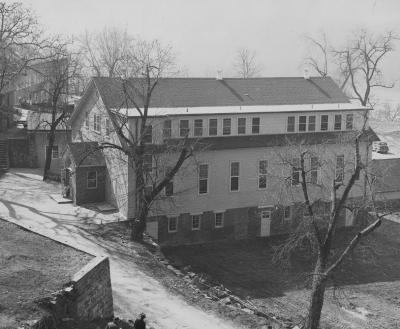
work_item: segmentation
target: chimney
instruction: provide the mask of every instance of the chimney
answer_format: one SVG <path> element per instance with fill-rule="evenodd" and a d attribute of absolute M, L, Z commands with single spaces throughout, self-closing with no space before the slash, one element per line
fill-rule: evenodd
<path fill-rule="evenodd" d="M 216 80 L 223 80 L 223 74 L 222 70 L 217 70 L 217 73 Z"/>
<path fill-rule="evenodd" d="M 308 68 L 304 68 L 303 73 L 304 79 L 309 80 L 310 78 L 309 70 Z"/>

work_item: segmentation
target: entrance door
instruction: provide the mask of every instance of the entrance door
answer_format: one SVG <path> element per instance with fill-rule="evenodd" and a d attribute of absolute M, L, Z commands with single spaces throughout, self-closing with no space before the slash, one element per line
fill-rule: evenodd
<path fill-rule="evenodd" d="M 261 219 L 260 232 L 260 236 L 263 237 L 270 236 L 270 232 L 271 216 L 271 210 L 261 210 L 260 215 Z"/>

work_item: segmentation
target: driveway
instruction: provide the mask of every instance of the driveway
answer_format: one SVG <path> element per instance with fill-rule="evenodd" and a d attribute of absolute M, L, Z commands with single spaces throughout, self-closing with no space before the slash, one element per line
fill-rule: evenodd
<path fill-rule="evenodd" d="M 59 185 L 55 183 L 46 183 L 41 180 L 40 171 L 24 169 L 14 169 L 0 177 L 0 217 L 27 228 L 33 231 L 94 255 L 106 255 L 110 258 L 111 277 L 116 315 L 123 318 L 134 318 L 139 312 L 146 312 L 149 325 L 158 328 L 174 329 L 187 328 L 201 329 L 205 328 L 226 329 L 238 328 L 234 325 L 189 304 L 179 296 L 173 295 L 157 281 L 140 270 L 131 257 L 123 255 L 110 246 L 106 246 L 77 224 L 84 222 L 105 222 L 110 220 L 112 215 L 104 215 L 82 207 L 75 207 L 71 204 L 58 204 L 48 195 L 59 193 L 60 189 Z"/>

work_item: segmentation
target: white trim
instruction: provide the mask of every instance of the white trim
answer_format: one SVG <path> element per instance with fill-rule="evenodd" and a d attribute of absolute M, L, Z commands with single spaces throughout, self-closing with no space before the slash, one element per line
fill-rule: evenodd
<path fill-rule="evenodd" d="M 250 105 L 242 106 L 210 106 L 188 107 L 175 107 L 171 108 L 167 107 L 152 107 L 148 109 L 148 116 L 178 116 L 218 114 L 232 114 L 255 113 L 253 114 L 262 113 L 285 113 L 308 112 L 331 111 L 372 110 L 371 108 L 359 105 L 356 103 L 326 103 L 324 104 L 300 104 L 286 105 L 288 104 L 280 105 L 258 105 L 254 106 Z M 136 108 L 121 108 L 123 109 L 116 108 L 112 108 L 111 111 L 121 112 L 128 115 L 130 117 L 139 117 L 140 115 Z"/>
<path fill-rule="evenodd" d="M 210 169 L 209 171 L 210 165 L 207 163 L 199 163 L 198 167 L 197 182 L 197 192 L 199 196 L 203 196 L 208 194 L 210 189 L 209 183 L 210 179 Z M 202 165 L 207 165 L 207 191 L 204 193 L 200 193 L 200 166 Z"/>
<path fill-rule="evenodd" d="M 272 210 L 264 208 L 261 208 L 260 213 L 260 218 L 262 219 L 271 220 L 272 216 Z M 268 217 L 264 217 L 263 214 L 264 213 L 268 213 Z"/>

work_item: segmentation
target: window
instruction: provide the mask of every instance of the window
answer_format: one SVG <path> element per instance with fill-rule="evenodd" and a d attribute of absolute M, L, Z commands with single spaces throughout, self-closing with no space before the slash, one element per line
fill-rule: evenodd
<path fill-rule="evenodd" d="M 269 210 L 261 209 L 260 214 L 261 219 L 271 219 L 271 210 Z"/>
<path fill-rule="evenodd" d="M 142 136 L 144 144 L 145 143 L 152 143 L 152 126 L 150 125 L 146 125 L 144 129 L 143 136 Z"/>
<path fill-rule="evenodd" d="M 231 133 L 231 120 L 230 118 L 226 118 L 224 119 L 223 120 L 223 135 L 230 135 Z"/>
<path fill-rule="evenodd" d="M 151 154 L 144 154 L 143 161 L 143 171 L 146 173 L 151 173 L 153 168 L 153 158 Z"/>
<path fill-rule="evenodd" d="M 341 130 L 342 122 L 342 116 L 340 115 L 335 115 L 334 130 Z"/>
<path fill-rule="evenodd" d="M 197 119 L 195 120 L 194 121 L 194 136 L 202 136 L 203 134 L 203 120 L 201 119 Z"/>
<path fill-rule="evenodd" d="M 224 226 L 224 213 L 222 212 L 217 212 L 219 213 L 215 213 L 215 228 L 220 228 Z"/>
<path fill-rule="evenodd" d="M 283 210 L 283 214 L 284 220 L 290 220 L 291 218 L 291 206 L 285 206 Z"/>
<path fill-rule="evenodd" d="M 93 131 L 100 132 L 101 126 L 101 116 L 97 114 L 94 114 L 93 128 L 95 130 Z"/>
<path fill-rule="evenodd" d="M 89 128 L 89 114 L 87 111 L 85 114 L 85 127 L 88 128 Z"/>
<path fill-rule="evenodd" d="M 260 118 L 258 117 L 254 117 L 256 118 L 252 118 L 252 134 L 259 134 L 260 132 Z"/>
<path fill-rule="evenodd" d="M 168 232 L 170 233 L 177 232 L 178 218 L 176 217 L 171 217 L 169 218 L 168 219 Z"/>
<path fill-rule="evenodd" d="M 192 230 L 200 230 L 201 215 L 193 215 L 192 218 Z"/>
<path fill-rule="evenodd" d="M 295 130 L 295 117 L 293 116 L 291 116 L 287 118 L 287 132 L 294 132 Z"/>
<path fill-rule="evenodd" d="M 163 123 L 163 138 L 170 138 L 172 135 L 172 121 L 170 120 L 165 120 Z"/>
<path fill-rule="evenodd" d="M 305 116 L 300 116 L 299 119 L 299 131 L 306 131 L 307 123 L 307 117 Z"/>
<path fill-rule="evenodd" d="M 319 164 L 318 157 L 311 157 L 310 160 L 310 180 L 311 184 L 318 184 L 318 180 Z"/>
<path fill-rule="evenodd" d="M 52 147 L 51 154 L 51 158 L 54 159 L 58 159 L 59 157 L 59 150 L 58 145 L 53 145 Z M 49 152 L 49 146 L 46 147 L 47 152 Z"/>
<path fill-rule="evenodd" d="M 109 136 L 111 131 L 110 120 L 109 118 L 105 118 L 105 135 L 108 136 Z"/>
<path fill-rule="evenodd" d="M 292 162 L 292 185 L 298 185 L 300 182 L 301 169 L 300 166 L 300 159 L 293 159 Z"/>
<path fill-rule="evenodd" d="M 347 114 L 346 117 L 346 130 L 352 130 L 353 128 L 353 114 Z"/>
<path fill-rule="evenodd" d="M 309 116 L 308 119 L 308 131 L 315 131 L 316 123 L 316 116 Z"/>
<path fill-rule="evenodd" d="M 246 134 L 246 118 L 238 118 L 238 132 L 239 136 L 241 134 Z"/>
<path fill-rule="evenodd" d="M 179 133 L 180 137 L 186 137 L 189 133 L 189 120 L 180 120 Z"/>
<path fill-rule="evenodd" d="M 267 160 L 261 160 L 260 162 L 259 160 L 258 173 L 258 188 L 261 189 L 265 189 L 267 186 Z"/>
<path fill-rule="evenodd" d="M 200 164 L 199 167 L 199 194 L 204 194 L 208 193 L 208 164 Z"/>
<path fill-rule="evenodd" d="M 335 182 L 339 183 L 343 183 L 344 179 L 344 155 L 338 155 L 336 158 L 336 165 L 335 178 Z"/>
<path fill-rule="evenodd" d="M 218 133 L 218 126 L 217 121 L 218 123 L 217 119 L 209 119 L 209 136 L 216 136 Z"/>
<path fill-rule="evenodd" d="M 172 196 L 174 192 L 174 188 L 173 179 L 172 179 L 166 184 L 165 189 L 165 195 L 168 196 Z M 169 173 L 170 172 L 172 168 L 168 167 L 166 167 L 165 170 L 165 175 Z"/>
<path fill-rule="evenodd" d="M 239 191 L 239 176 L 240 166 L 239 162 L 231 162 L 230 167 L 230 191 Z"/>
<path fill-rule="evenodd" d="M 321 118 L 321 131 L 325 131 L 328 130 L 328 117 L 329 119 L 328 115 L 322 115 Z"/>
<path fill-rule="evenodd" d="M 97 171 L 90 171 L 88 172 L 87 173 L 87 188 L 89 189 L 93 189 L 97 188 Z"/>

